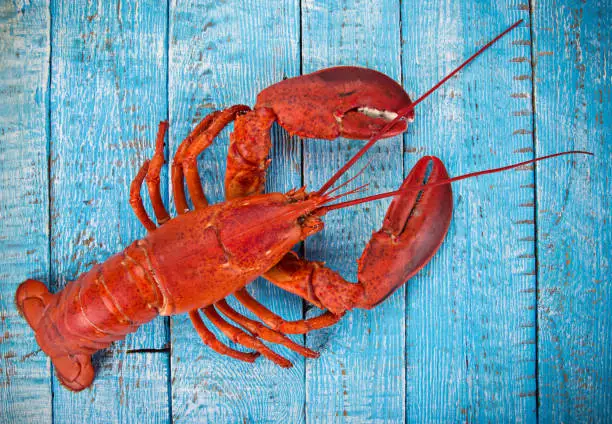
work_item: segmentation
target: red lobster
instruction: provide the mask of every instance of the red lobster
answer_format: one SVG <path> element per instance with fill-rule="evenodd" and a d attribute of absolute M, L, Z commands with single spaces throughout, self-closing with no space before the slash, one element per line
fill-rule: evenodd
<path fill-rule="evenodd" d="M 420 159 L 398 191 L 330 205 L 332 201 L 360 189 L 333 196 L 332 184 L 379 139 L 403 133 L 413 116 L 414 106 L 505 33 L 521 23 L 517 22 L 414 103 L 399 84 L 374 70 L 352 67 L 337 67 L 282 81 L 260 92 L 255 109 L 240 105 L 208 115 L 179 146 L 172 162 L 172 187 L 178 216 L 171 220 L 160 195 L 160 171 L 164 162 L 163 145 L 168 123 L 160 123 L 154 156 L 143 164 L 131 185 L 130 204 L 149 234 L 85 273 L 56 294 L 51 294 L 42 282 L 28 279 L 17 288 L 16 305 L 35 333 L 39 346 L 51 358 L 61 384 L 76 392 L 89 386 L 95 377 L 90 355 L 133 332 L 156 316 L 188 313 L 203 342 L 219 353 L 251 363 L 260 354 L 286 368 L 292 363 L 266 346 L 261 340 L 281 344 L 307 357 L 315 358 L 319 354 L 290 340 L 285 334 L 299 334 L 335 324 L 350 308 L 373 308 L 425 266 L 441 245 L 450 223 L 453 203 L 449 176 L 441 161 L 433 156 Z M 317 192 L 306 192 L 304 187 L 284 193 L 262 194 L 271 143 L 269 131 L 275 121 L 290 133 L 309 138 L 335 139 L 340 136 L 371 141 Z M 374 234 L 359 260 L 358 283 L 351 283 L 320 263 L 298 258 L 291 247 L 323 229 L 322 216 L 331 210 L 394 195 L 381 230 Z M 198 177 L 197 157 L 230 121 L 235 121 L 228 154 L 225 186 L 227 201 L 209 206 Z M 288 323 L 252 298 L 244 287 L 259 276 L 327 311 L 317 317 Z M 232 341 L 255 351 L 246 353 L 226 346 L 204 325 L 199 310 Z M 158 226 L 148 216 L 140 196 L 141 185 L 146 181 Z M 265 324 L 240 315 L 224 299 L 232 295 Z M 183 179 L 189 191 L 195 210 L 189 210 Z M 229 319 L 247 331 L 229 323 Z"/>

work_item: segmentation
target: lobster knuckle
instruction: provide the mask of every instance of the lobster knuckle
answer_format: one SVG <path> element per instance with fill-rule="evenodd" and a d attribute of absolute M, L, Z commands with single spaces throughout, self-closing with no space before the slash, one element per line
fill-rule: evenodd
<path fill-rule="evenodd" d="M 160 181 L 161 181 L 159 176 L 153 176 L 147 175 L 146 177 L 146 181 L 148 184 L 152 184 L 155 185 L 160 183 Z"/>
<path fill-rule="evenodd" d="M 321 267 L 314 270 L 311 282 L 314 293 L 324 307 L 334 314 L 339 315 L 351 309 L 360 302 L 364 294 L 363 287 L 358 284 L 347 284 L 346 280 L 336 272 L 326 267 Z"/>
<path fill-rule="evenodd" d="M 188 150 L 182 160 L 182 166 L 185 172 L 191 168 L 197 166 L 197 154 L 195 154 Z"/>
<path fill-rule="evenodd" d="M 312 277 L 317 265 L 316 263 L 310 263 L 299 258 L 294 252 L 290 251 L 271 269 L 265 273 L 266 278 L 272 282 L 288 291 L 297 295 L 307 300 L 317 306 L 322 307 L 312 289 Z"/>
<path fill-rule="evenodd" d="M 262 192 L 265 185 L 266 171 L 257 169 L 248 169 L 248 167 L 241 169 L 230 169 L 228 166 L 226 174 L 228 178 L 225 185 L 226 196 L 228 199 L 232 199 L 244 197 L 244 193 L 255 193 Z"/>
<path fill-rule="evenodd" d="M 266 273 L 267 277 L 279 283 L 288 283 L 295 280 L 301 273 L 305 276 L 310 274 L 311 271 L 303 268 L 304 261 L 299 258 L 295 253 L 291 251 L 283 257 L 283 259 L 274 267 Z"/>
<path fill-rule="evenodd" d="M 366 139 L 378 133 L 388 122 L 396 117 L 400 110 L 407 108 L 412 104 L 410 98 L 400 85 L 388 76 L 374 70 L 358 67 L 343 66 L 325 69 L 306 75 L 288 79 L 264 89 L 257 97 L 257 108 L 264 107 L 273 109 L 280 125 L 291 134 L 296 134 L 302 137 L 327 139 L 332 140 L 340 136 L 357 139 Z M 381 136 L 390 137 L 405 131 L 407 125 L 406 121 L 400 121 Z M 410 122 L 414 116 L 411 111 L 406 118 Z"/>
<path fill-rule="evenodd" d="M 253 164 L 258 164 L 266 159 L 271 145 L 270 129 L 276 118 L 274 111 L 268 108 L 258 108 L 252 111 L 249 111 L 237 116 L 234 126 L 234 130 L 230 137 L 230 145 L 234 147 L 234 153 L 240 155 L 245 162 L 249 162 Z"/>
<path fill-rule="evenodd" d="M 229 199 L 246 196 L 252 194 L 262 192 L 264 188 L 266 172 L 270 162 L 268 156 L 271 145 L 270 129 L 276 118 L 274 112 L 268 108 L 259 108 L 236 116 L 234 130 L 230 136 L 230 145 L 228 151 L 225 182 L 226 195 Z"/>

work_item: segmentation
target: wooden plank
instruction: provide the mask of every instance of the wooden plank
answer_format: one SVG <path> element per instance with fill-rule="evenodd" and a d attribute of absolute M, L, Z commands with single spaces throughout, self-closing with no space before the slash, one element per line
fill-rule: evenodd
<path fill-rule="evenodd" d="M 158 122 L 167 117 L 166 76 L 166 37 L 167 7 L 163 4 L 152 0 L 135 4 L 102 2 L 85 4 L 66 2 L 53 2 L 52 22 L 51 171 L 51 270 L 56 289 L 83 272 L 146 234 L 129 207 L 129 185 L 141 163 L 152 155 Z M 125 357 L 127 349 L 162 349 L 169 340 L 164 319 L 157 319 L 120 343 L 93 358 L 98 371 L 93 387 L 76 396 L 61 387 L 54 378 L 54 419 L 59 422 L 80 422 L 86 413 L 88 422 L 151 422 L 163 417 L 168 418 L 168 352 L 138 353 Z"/>
<path fill-rule="evenodd" d="M 340 323 L 328 330 L 307 335 L 308 345 L 321 351 L 321 358 L 307 363 L 306 376 L 307 399 L 306 422 L 403 422 L 405 398 L 405 319 L 405 289 L 401 288 L 383 304 L 370 312 L 356 310 L 348 314 Z M 374 2 L 338 1 L 323 3 L 307 1 L 302 4 L 303 73 L 307 73 L 326 67 L 338 65 L 358 65 L 376 69 L 399 81 L 401 74 L 400 69 L 399 9 L 396 1 L 379 0 Z M 380 227 L 389 201 L 385 201 L 331 213 L 325 217 L 326 229 L 305 242 L 306 255 L 309 259 L 322 260 L 351 281 L 356 281 L 356 262 L 372 232 Z M 311 189 L 318 188 L 363 145 L 362 141 L 341 139 L 336 141 L 308 140 L 304 142 L 304 182 Z M 401 136 L 381 141 L 366 155 L 373 160 L 365 173 L 354 182 L 354 187 L 370 181 L 372 192 L 387 191 L 398 187 L 402 180 L 402 145 Z M 320 312 L 311 310 L 309 316 Z"/>
<path fill-rule="evenodd" d="M 610 191 L 612 147 L 611 137 L 612 91 L 610 82 L 612 41 L 610 37 L 612 14 L 609 1 L 545 1 L 536 2 L 534 10 L 534 56 L 535 60 L 537 155 L 572 149 L 588 150 L 595 153 L 595 158 L 577 157 L 557 161 L 553 164 L 543 164 L 537 168 L 537 203 L 539 280 L 538 331 L 538 366 L 540 401 L 539 419 L 543 422 L 610 422 L 612 415 L 612 290 L 611 283 L 612 209 Z"/>
<path fill-rule="evenodd" d="M 283 78 L 299 75 L 299 10 L 297 1 L 272 2 L 240 1 L 217 2 L 207 1 L 172 2 L 170 20 L 170 111 L 172 152 L 200 119 L 211 111 L 240 103 L 254 105 L 257 92 Z M 178 422 L 258 422 L 285 422 L 298 423 L 303 421 L 304 389 L 303 384 L 304 360 L 293 352 L 274 346 L 275 350 L 291 359 L 295 366 L 286 371 L 261 358 L 253 364 L 243 363 L 220 355 L 203 345 L 186 316 L 177 316 L 172 319 L 172 379 L 173 419 Z M 284 191 L 301 184 L 300 143 L 278 133 L 273 148 L 268 191 Z M 223 185 L 229 130 L 225 130 L 200 158 L 200 172 L 206 195 L 212 204 L 224 200 Z M 266 284 L 256 283 L 252 285 L 254 296 L 276 312 L 289 319 L 302 318 L 302 304 L 299 299 Z M 225 337 L 216 332 L 220 339 L 227 341 Z"/>
<path fill-rule="evenodd" d="M 410 282 L 407 294 L 407 422 L 533 422 L 536 417 L 534 208 L 533 171 L 528 168 L 454 184 L 454 216 L 446 241 L 430 265 Z M 429 154 L 441 157 L 451 176 L 533 158 L 531 102 L 530 29 L 524 23 L 418 107 L 414 123 L 405 138 L 405 171 L 409 170 L 419 157 Z M 420 95 L 492 37 L 520 18 L 530 20 L 528 3 L 502 1 L 494 4 L 437 0 L 414 7 L 405 2 L 402 9 L 403 68 L 405 85 L 410 95 Z"/>
<path fill-rule="evenodd" d="M 0 144 L 0 316 L 0 422 L 49 422 L 51 418 L 50 366 L 46 356 L 39 352 L 32 331 L 15 307 L 14 298 L 17 286 L 26 278 L 38 278 L 46 282 L 49 276 L 47 131 L 48 103 L 48 78 L 50 46 L 49 33 L 50 21 L 48 0 L 22 4 L 0 2 Z"/>

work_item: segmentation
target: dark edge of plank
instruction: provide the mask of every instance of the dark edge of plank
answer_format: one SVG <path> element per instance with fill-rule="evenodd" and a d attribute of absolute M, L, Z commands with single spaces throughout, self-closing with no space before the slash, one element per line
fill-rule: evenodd
<path fill-rule="evenodd" d="M 534 3 L 534 26 L 535 78 L 538 104 L 536 145 L 538 154 L 574 149 L 587 150 L 595 153 L 594 157 L 570 157 L 537 167 L 538 195 L 539 299 L 538 352 L 539 376 L 539 418 L 541 422 L 572 421 L 607 422 L 612 415 L 610 341 L 612 292 L 610 288 L 610 200 L 608 184 L 611 176 L 610 111 L 610 32 L 612 12 L 606 1 L 584 2 L 547 0 Z"/>
<path fill-rule="evenodd" d="M 169 67 L 171 134 L 173 152 L 191 128 L 209 111 L 240 103 L 254 105 L 257 92 L 287 76 L 291 77 L 299 74 L 297 30 L 298 1 L 290 0 L 269 5 L 254 3 L 241 4 L 237 1 L 224 3 L 196 2 L 190 5 L 176 3 L 170 9 L 170 62 Z M 294 361 L 294 369 L 283 370 L 260 357 L 254 364 L 246 364 L 217 354 L 203 344 L 184 315 L 172 316 L 172 379 L 173 419 L 184 421 L 207 420 L 221 422 L 275 420 L 284 415 L 287 421 L 301 421 L 303 401 L 302 370 L 304 359 L 281 347 L 272 348 Z M 274 126 L 272 131 L 273 147 L 267 189 L 273 187 L 278 191 L 300 183 L 300 166 L 296 162 L 298 143 Z M 228 135 L 233 125 L 229 125 L 200 157 L 198 163 L 204 190 L 211 204 L 223 200 L 223 176 L 226 162 Z M 261 281 L 248 286 L 256 298 L 288 319 L 302 318 L 301 301 Z M 303 336 L 290 336 L 298 342 Z M 220 340 L 227 341 L 224 335 L 219 335 Z M 236 306 L 231 297 L 229 302 Z"/>
<path fill-rule="evenodd" d="M 47 200 L 48 232 L 48 264 L 47 285 L 50 286 L 52 281 L 52 237 L 52 205 L 51 201 L 52 179 L 52 161 L 51 157 L 52 125 L 52 112 L 51 108 L 52 92 L 52 73 L 53 69 L 52 64 L 53 60 L 53 25 L 52 2 L 55 0 L 49 0 L 48 6 L 49 12 L 49 45 L 48 68 L 48 88 L 46 101 L 47 103 L 47 147 L 47 189 L 48 193 Z M 51 394 L 51 422 L 55 424 L 55 409 L 53 399 L 55 394 L 53 381 L 55 377 L 54 372 L 54 367 L 49 359 L 50 369 L 49 383 Z"/>
<path fill-rule="evenodd" d="M 173 122 L 170 122 L 170 95 L 169 93 L 170 85 L 170 16 L 171 0 L 166 0 L 166 11 L 165 46 L 165 86 L 166 114 L 165 119 L 171 127 Z M 167 344 L 168 348 L 167 359 L 167 391 L 168 413 L 167 422 L 172 424 L 173 420 L 172 375 L 172 322 L 170 317 L 164 317 L 167 336 Z M 165 202 L 166 208 L 171 214 L 173 201 L 171 190 L 171 173 L 167 172 L 167 186 Z M 166 135 L 165 152 L 166 163 L 170 166 L 172 162 L 171 137 L 171 133 L 169 129 Z"/>
<path fill-rule="evenodd" d="M 404 358 L 404 383 L 403 387 L 404 395 L 404 413 L 403 422 L 408 424 L 409 420 L 408 411 L 409 411 L 408 390 L 408 368 L 409 364 L 408 349 L 409 326 L 407 316 L 408 318 L 409 292 L 406 288 L 404 295 L 404 318 L 405 322 L 404 333 L 404 344 L 403 348 L 405 357 Z M 398 0 L 398 6 L 399 10 L 398 14 L 399 18 L 398 26 L 399 36 L 399 42 L 400 82 L 401 87 L 405 87 L 404 49 L 403 46 L 404 42 L 403 37 L 403 27 L 402 23 L 403 17 L 403 13 L 402 0 Z M 401 137 L 402 154 L 401 162 L 402 176 L 404 180 L 407 175 L 407 170 L 405 164 L 405 154 L 407 143 L 408 132 L 406 130 Z M 416 99 L 410 98 L 413 102 Z M 405 283 L 410 285 L 410 282 Z"/>

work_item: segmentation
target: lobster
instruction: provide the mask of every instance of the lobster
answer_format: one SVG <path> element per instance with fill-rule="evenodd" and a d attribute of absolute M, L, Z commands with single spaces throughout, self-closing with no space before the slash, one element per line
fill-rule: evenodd
<path fill-rule="evenodd" d="M 16 305 L 33 330 L 40 348 L 50 357 L 60 382 L 70 390 L 80 391 L 92 384 L 95 374 L 90 357 L 157 316 L 187 313 L 203 342 L 218 353 L 252 363 L 260 354 L 282 367 L 291 367 L 291 362 L 268 347 L 261 340 L 282 345 L 308 358 L 318 358 L 318 353 L 289 339 L 286 334 L 302 334 L 336 324 L 349 309 L 375 307 L 426 265 L 443 242 L 451 221 L 453 202 L 450 183 L 463 178 L 506 169 L 502 168 L 450 178 L 441 160 L 430 156 L 420 159 L 397 191 L 332 204 L 337 200 L 361 191 L 364 186 L 339 194 L 333 194 L 356 177 L 332 189 L 335 183 L 377 140 L 402 133 L 413 118 L 415 106 L 489 46 L 518 25 L 520 20 L 494 39 L 414 103 L 398 83 L 377 71 L 355 67 L 335 67 L 280 82 L 262 90 L 253 109 L 240 104 L 206 116 L 177 148 L 171 167 L 171 181 L 177 216 L 171 219 L 160 193 L 160 172 L 164 163 L 164 139 L 169 123 L 160 122 L 153 158 L 142 165 L 130 187 L 130 204 L 148 234 L 104 262 L 93 267 L 53 295 L 42 282 L 30 279 L 23 282 L 16 291 Z M 289 133 L 308 138 L 335 139 L 339 136 L 370 141 L 317 191 L 307 192 L 304 187 L 284 193 L 263 193 L 270 144 L 270 128 L 275 121 Z M 290 249 L 324 227 L 322 217 L 329 211 L 387 197 L 393 197 L 381 229 L 374 233 L 358 262 L 358 282 L 351 283 L 323 264 L 300 258 Z M 235 126 L 230 138 L 225 182 L 226 202 L 209 206 L 198 175 L 197 157 L 232 120 Z M 288 322 L 262 305 L 244 288 L 259 276 L 325 310 L 320 316 Z M 203 321 L 200 312 L 230 340 L 251 350 L 245 353 L 222 343 Z M 232 295 L 262 322 L 247 317 L 232 308 L 225 299 Z M 146 182 L 157 224 L 147 214 L 140 192 Z M 189 207 L 185 185 L 194 207 Z M 511 166 L 520 166 L 546 157 Z"/>

